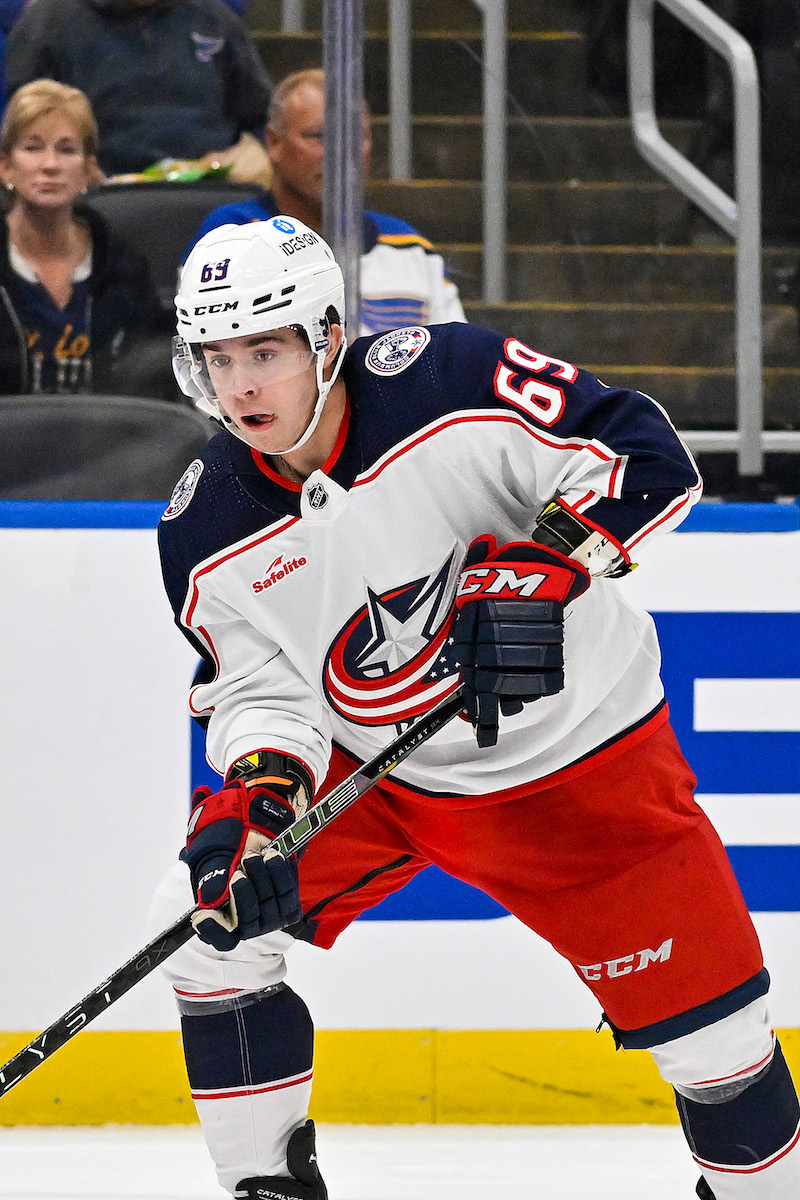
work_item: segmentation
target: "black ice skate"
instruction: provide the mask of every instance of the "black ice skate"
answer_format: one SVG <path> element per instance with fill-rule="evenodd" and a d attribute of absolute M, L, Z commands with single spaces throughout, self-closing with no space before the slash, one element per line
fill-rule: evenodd
<path fill-rule="evenodd" d="M 696 1186 L 696 1193 L 700 1200 L 717 1200 L 704 1177 L 701 1177 Z"/>
<path fill-rule="evenodd" d="M 253 1177 L 241 1180 L 234 1191 L 234 1200 L 328 1200 L 328 1193 L 317 1166 L 314 1122 L 309 1120 L 292 1134 L 287 1147 L 287 1161 L 292 1178 L 271 1176 Z"/>

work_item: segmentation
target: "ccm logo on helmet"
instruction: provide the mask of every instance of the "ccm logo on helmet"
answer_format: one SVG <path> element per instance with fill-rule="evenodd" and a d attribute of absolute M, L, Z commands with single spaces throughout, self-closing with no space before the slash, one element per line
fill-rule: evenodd
<path fill-rule="evenodd" d="M 321 240 L 316 235 L 309 231 L 306 232 L 279 244 L 279 248 L 285 255 L 289 256 L 302 249 L 306 246 L 312 246 Z"/>
<path fill-rule="evenodd" d="M 229 302 L 221 302 L 216 304 L 206 305 L 195 307 L 193 311 L 195 316 L 224 312 L 237 309 L 239 302 L 238 300 Z"/>

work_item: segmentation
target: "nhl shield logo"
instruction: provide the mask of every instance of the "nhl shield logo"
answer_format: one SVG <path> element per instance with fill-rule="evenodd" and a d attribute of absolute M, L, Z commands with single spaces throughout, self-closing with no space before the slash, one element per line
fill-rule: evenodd
<path fill-rule="evenodd" d="M 328 502 L 328 493 L 320 483 L 315 483 L 308 491 L 307 496 L 310 507 L 314 510 L 321 510 Z"/>
<path fill-rule="evenodd" d="M 370 347 L 365 360 L 366 367 L 373 373 L 380 376 L 392 376 L 404 371 L 426 346 L 430 341 L 430 333 L 426 327 L 409 327 L 391 331 L 378 338 Z"/>

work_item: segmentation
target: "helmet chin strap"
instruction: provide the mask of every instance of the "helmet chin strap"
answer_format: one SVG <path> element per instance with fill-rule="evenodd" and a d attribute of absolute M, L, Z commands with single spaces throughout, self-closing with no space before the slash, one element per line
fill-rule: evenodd
<path fill-rule="evenodd" d="M 328 393 L 336 376 L 335 372 L 330 381 L 324 381 L 322 377 L 324 366 L 324 354 L 320 353 L 317 356 L 316 373 L 318 396 L 309 424 L 296 442 L 288 448 L 270 452 L 276 455 L 282 456 L 298 449 L 304 445 L 313 434 L 320 420 Z"/>
<path fill-rule="evenodd" d="M 316 377 L 318 396 L 310 421 L 305 430 L 297 441 L 286 449 L 271 451 L 270 453 L 279 456 L 283 456 L 300 448 L 311 438 L 321 418 L 325 402 L 332 386 L 337 377 L 346 346 L 346 340 L 343 333 L 341 343 L 334 362 L 330 380 L 325 381 L 323 377 L 325 357 L 325 351 L 319 351 L 316 356 Z"/>

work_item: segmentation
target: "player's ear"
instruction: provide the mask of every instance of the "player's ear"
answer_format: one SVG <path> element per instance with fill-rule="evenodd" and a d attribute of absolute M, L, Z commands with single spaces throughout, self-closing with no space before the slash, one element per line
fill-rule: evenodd
<path fill-rule="evenodd" d="M 325 358 L 325 366 L 326 368 L 332 365 L 341 347 L 343 338 L 343 330 L 341 325 L 335 322 L 330 322 L 328 338 L 329 343 Z"/>

